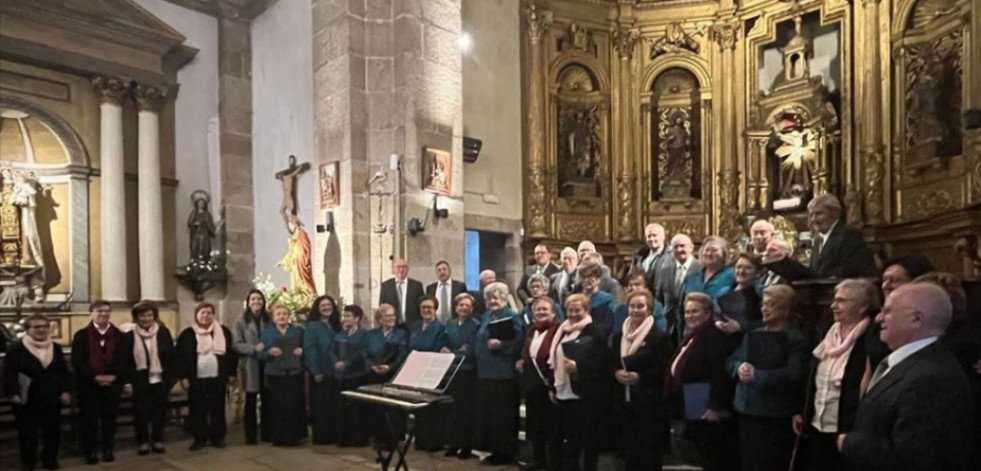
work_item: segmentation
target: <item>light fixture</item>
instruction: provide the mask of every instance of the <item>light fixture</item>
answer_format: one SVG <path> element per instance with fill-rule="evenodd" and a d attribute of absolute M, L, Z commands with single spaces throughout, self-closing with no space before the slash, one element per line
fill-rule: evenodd
<path fill-rule="evenodd" d="M 469 32 L 464 31 L 460 33 L 458 39 L 458 43 L 462 53 L 469 53 L 472 48 L 473 42 L 472 37 Z"/>

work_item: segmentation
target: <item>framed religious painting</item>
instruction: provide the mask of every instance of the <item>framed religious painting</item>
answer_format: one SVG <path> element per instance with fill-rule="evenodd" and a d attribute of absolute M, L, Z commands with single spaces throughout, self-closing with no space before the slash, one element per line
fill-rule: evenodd
<path fill-rule="evenodd" d="M 339 162 L 336 161 L 319 165 L 319 182 L 320 204 L 321 209 L 327 209 L 336 208 L 340 204 L 339 181 Z"/>
<path fill-rule="evenodd" d="M 452 157 L 450 153 L 446 151 L 432 148 L 423 147 L 423 175 L 424 189 L 429 192 L 440 195 L 449 195 L 451 191 Z"/>

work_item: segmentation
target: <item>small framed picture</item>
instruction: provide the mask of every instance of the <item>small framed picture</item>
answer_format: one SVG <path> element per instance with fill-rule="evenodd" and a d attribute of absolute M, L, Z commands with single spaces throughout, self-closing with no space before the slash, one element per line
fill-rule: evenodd
<path fill-rule="evenodd" d="M 424 189 L 431 193 L 442 195 L 449 195 L 451 191 L 452 157 L 449 152 L 442 150 L 424 147 L 423 150 L 423 175 Z"/>
<path fill-rule="evenodd" d="M 57 341 L 64 340 L 64 331 L 62 327 L 62 323 L 66 319 L 62 317 L 57 317 L 59 318 L 49 320 L 50 324 L 49 336 L 52 340 Z"/>
<path fill-rule="evenodd" d="M 339 181 L 339 162 L 336 161 L 319 165 L 319 181 L 320 203 L 321 209 L 327 209 L 336 208 L 340 204 Z"/>

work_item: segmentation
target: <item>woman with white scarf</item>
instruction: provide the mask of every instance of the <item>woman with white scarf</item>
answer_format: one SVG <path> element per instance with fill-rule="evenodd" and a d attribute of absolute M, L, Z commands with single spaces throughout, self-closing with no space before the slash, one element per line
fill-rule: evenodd
<path fill-rule="evenodd" d="M 814 350 L 807 389 L 804 414 L 796 414 L 793 419 L 794 432 L 805 437 L 799 455 L 803 457 L 800 470 L 830 471 L 843 470 L 844 466 L 836 442 L 837 436 L 852 430 L 863 391 L 863 377 L 866 373 L 870 349 L 883 348 L 872 319 L 880 308 L 878 291 L 875 285 L 864 279 L 851 279 L 840 282 L 836 287 L 831 306 L 834 322 L 822 340 Z"/>
<path fill-rule="evenodd" d="M 71 403 L 69 391 L 71 386 L 70 375 L 61 346 L 52 342 L 50 338 L 50 321 L 43 314 L 34 314 L 25 321 L 26 335 L 18 342 L 11 344 L 4 360 L 3 377 L 3 389 L 13 404 L 22 469 L 34 470 L 37 464 L 39 434 L 43 445 L 41 452 L 42 466 L 47 469 L 58 469 L 58 452 L 61 430 L 61 407 Z"/>
<path fill-rule="evenodd" d="M 553 370 L 554 380 L 549 395 L 551 401 L 557 405 L 562 433 L 550 442 L 547 450 L 549 469 L 580 469 L 578 464 L 582 458 L 582 471 L 596 471 L 601 444 L 601 420 L 607 403 L 611 374 L 609 366 L 611 361 L 607 344 L 608 333 L 594 323 L 589 311 L 589 298 L 582 294 L 573 294 L 566 299 L 565 308 L 567 319 L 561 324 L 553 342 L 549 363 Z"/>
<path fill-rule="evenodd" d="M 226 391 L 227 385 L 234 383 L 237 371 L 238 356 L 231 347 L 232 334 L 228 328 L 215 321 L 215 308 L 213 304 L 204 301 L 195 308 L 194 324 L 183 331 L 177 339 L 174 358 L 175 376 L 179 378 L 182 386 L 188 393 L 191 413 L 190 417 L 191 431 L 195 438 L 189 450 L 194 451 L 201 450 L 209 441 L 215 448 L 224 448 L 227 431 L 225 415 Z"/>
<path fill-rule="evenodd" d="M 126 389 L 132 391 L 133 396 L 134 418 L 136 437 L 139 444 L 138 454 L 165 453 L 164 441 L 168 396 L 174 382 L 172 365 L 173 337 L 168 328 L 159 322 L 159 310 L 153 302 L 144 301 L 136 304 L 131 311 L 133 322 L 131 331 L 125 333 L 123 345 L 132 346 L 133 372 L 131 383 Z"/>
<path fill-rule="evenodd" d="M 663 394 L 665 373 L 672 354 L 670 336 L 655 325 L 655 318 L 652 314 L 655 304 L 653 295 L 646 289 L 640 288 L 632 291 L 625 300 L 628 312 L 619 332 L 613 335 L 611 344 L 615 353 L 614 378 L 620 386 L 616 391 L 615 402 L 623 429 L 626 471 L 662 470 L 663 456 L 670 448 L 670 426 L 665 399 Z"/>

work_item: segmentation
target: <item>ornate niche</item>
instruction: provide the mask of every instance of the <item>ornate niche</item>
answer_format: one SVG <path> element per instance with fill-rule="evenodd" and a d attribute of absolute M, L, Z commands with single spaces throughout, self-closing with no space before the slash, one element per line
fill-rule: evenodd
<path fill-rule="evenodd" d="M 659 75 L 653 82 L 649 107 L 648 129 L 650 144 L 650 155 L 651 201 L 698 200 L 702 198 L 702 125 L 700 87 L 698 80 L 690 71 L 680 68 L 671 68 Z"/>
<path fill-rule="evenodd" d="M 558 83 L 554 85 L 555 127 L 555 146 L 557 185 L 558 196 L 562 198 L 583 199 L 597 199 L 602 197 L 601 176 L 604 172 L 604 163 L 606 151 L 607 117 L 607 104 L 595 74 L 585 65 L 574 63 L 564 66 L 558 76 Z"/>
<path fill-rule="evenodd" d="M 822 76 L 812 73 L 811 64 L 814 55 L 811 42 L 802 32 L 803 15 L 799 13 L 791 19 L 793 27 L 790 37 L 780 49 L 782 70 L 775 77 L 770 89 L 762 90 L 753 101 L 747 135 L 751 144 L 749 168 L 751 210 L 802 213 L 807 203 L 814 195 L 827 192 L 837 193 L 842 158 L 838 95 L 829 89 Z"/>

